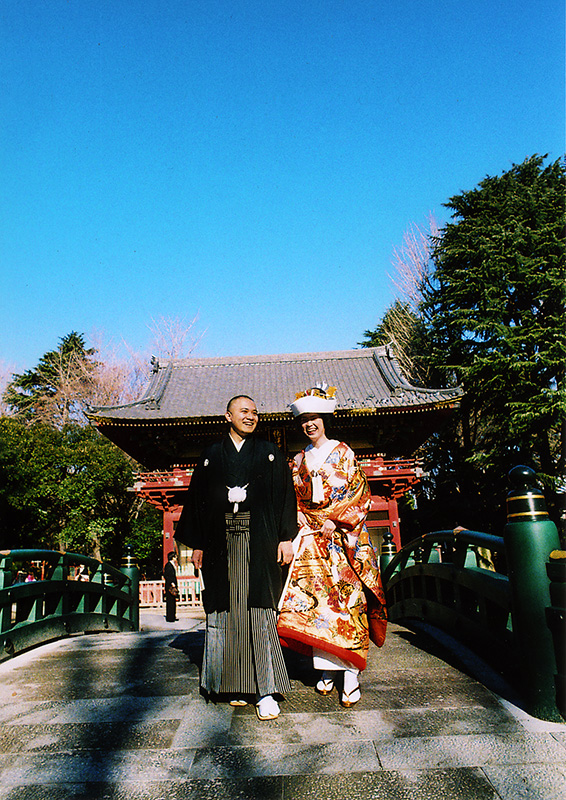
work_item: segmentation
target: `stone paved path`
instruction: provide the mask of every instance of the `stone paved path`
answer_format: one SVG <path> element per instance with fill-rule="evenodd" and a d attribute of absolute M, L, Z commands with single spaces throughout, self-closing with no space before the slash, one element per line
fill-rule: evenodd
<path fill-rule="evenodd" d="M 0 800 L 182 800 L 332 800 L 566 800 L 566 726 L 534 720 L 465 673 L 439 658 L 439 645 L 424 635 L 391 624 L 384 649 L 372 648 L 368 668 L 363 676 L 363 698 L 354 709 L 341 709 L 336 692 L 326 699 L 313 692 L 315 678 L 306 660 L 293 656 L 288 660 L 293 686 L 276 721 L 258 722 L 253 707 L 206 704 L 198 690 L 198 667 L 202 646 L 202 620 L 185 618 L 168 627 L 158 614 L 142 616 L 142 633 L 81 636 L 49 644 L 0 665 Z"/>

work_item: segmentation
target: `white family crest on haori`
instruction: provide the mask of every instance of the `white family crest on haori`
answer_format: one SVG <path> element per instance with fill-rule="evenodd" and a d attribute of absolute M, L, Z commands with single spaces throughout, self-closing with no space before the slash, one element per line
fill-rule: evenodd
<path fill-rule="evenodd" d="M 232 487 L 226 487 L 228 490 L 228 501 L 234 505 L 233 513 L 237 513 L 240 504 L 246 500 L 247 494 L 246 489 L 249 484 L 242 487 L 238 486 Z"/>

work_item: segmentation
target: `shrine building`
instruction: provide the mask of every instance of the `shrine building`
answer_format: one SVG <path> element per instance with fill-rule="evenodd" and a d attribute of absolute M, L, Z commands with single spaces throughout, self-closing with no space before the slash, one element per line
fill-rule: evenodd
<path fill-rule="evenodd" d="M 237 394 L 249 395 L 255 400 L 260 416 L 256 434 L 275 442 L 290 459 L 308 443 L 289 409 L 297 392 L 306 390 L 321 382 L 336 387 L 337 404 L 328 436 L 344 441 L 351 446 L 368 478 L 372 499 L 368 522 L 374 543 L 379 547 L 382 536 L 390 530 L 398 548 L 400 544 L 398 499 L 418 483 L 422 473 L 417 456 L 418 449 L 447 419 L 459 403 L 461 389 L 431 389 L 416 387 L 408 384 L 389 346 L 342 351 L 242 357 L 192 358 L 159 362 L 152 360 L 153 370 L 148 388 L 140 400 L 123 405 L 91 408 L 88 418 L 103 434 L 142 465 L 145 471 L 137 476 L 134 490 L 163 513 L 163 557 L 174 547 L 173 533 L 181 512 L 183 494 L 189 484 L 194 465 L 205 446 L 225 435 L 228 426 L 224 415 L 227 401 Z M 188 561 L 188 554 L 180 553 L 181 572 Z"/>

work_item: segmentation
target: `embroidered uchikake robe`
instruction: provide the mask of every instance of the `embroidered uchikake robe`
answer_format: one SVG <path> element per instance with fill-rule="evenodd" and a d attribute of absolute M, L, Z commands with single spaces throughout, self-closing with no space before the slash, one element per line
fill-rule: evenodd
<path fill-rule="evenodd" d="M 366 593 L 371 594 L 385 625 L 385 599 L 379 574 L 377 555 L 371 542 L 365 523 L 370 504 L 370 494 L 365 475 L 358 465 L 353 452 L 347 444 L 334 442 L 334 446 L 324 462 L 314 470 L 322 480 L 323 496 L 321 502 L 313 502 L 313 477 L 319 485 L 314 497 L 320 500 L 320 484 L 316 475 L 310 474 L 304 450 L 294 459 L 293 478 L 299 510 L 305 517 L 294 545 L 296 552 L 281 600 L 278 630 L 282 644 L 304 653 L 311 653 L 313 648 L 325 651 L 363 670 L 366 666 L 369 641 Z M 319 534 L 325 519 L 330 519 L 337 527 L 329 542 Z"/>

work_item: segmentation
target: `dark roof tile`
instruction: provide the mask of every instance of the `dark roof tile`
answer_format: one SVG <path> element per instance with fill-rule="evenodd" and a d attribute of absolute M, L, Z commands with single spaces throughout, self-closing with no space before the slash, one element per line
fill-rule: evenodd
<path fill-rule="evenodd" d="M 213 358 L 192 358 L 167 362 L 161 365 L 155 364 L 151 382 L 141 400 L 122 406 L 93 408 L 90 415 L 99 419 L 125 420 L 151 420 L 222 416 L 228 399 L 237 394 L 249 394 L 256 402 L 261 414 L 281 414 L 287 412 L 296 392 L 310 388 L 320 381 L 336 387 L 337 409 L 367 409 L 438 405 L 456 400 L 462 394 L 460 389 L 437 390 L 414 387 L 407 382 L 389 348 L 380 347 L 354 350 L 313 353 Z"/>

